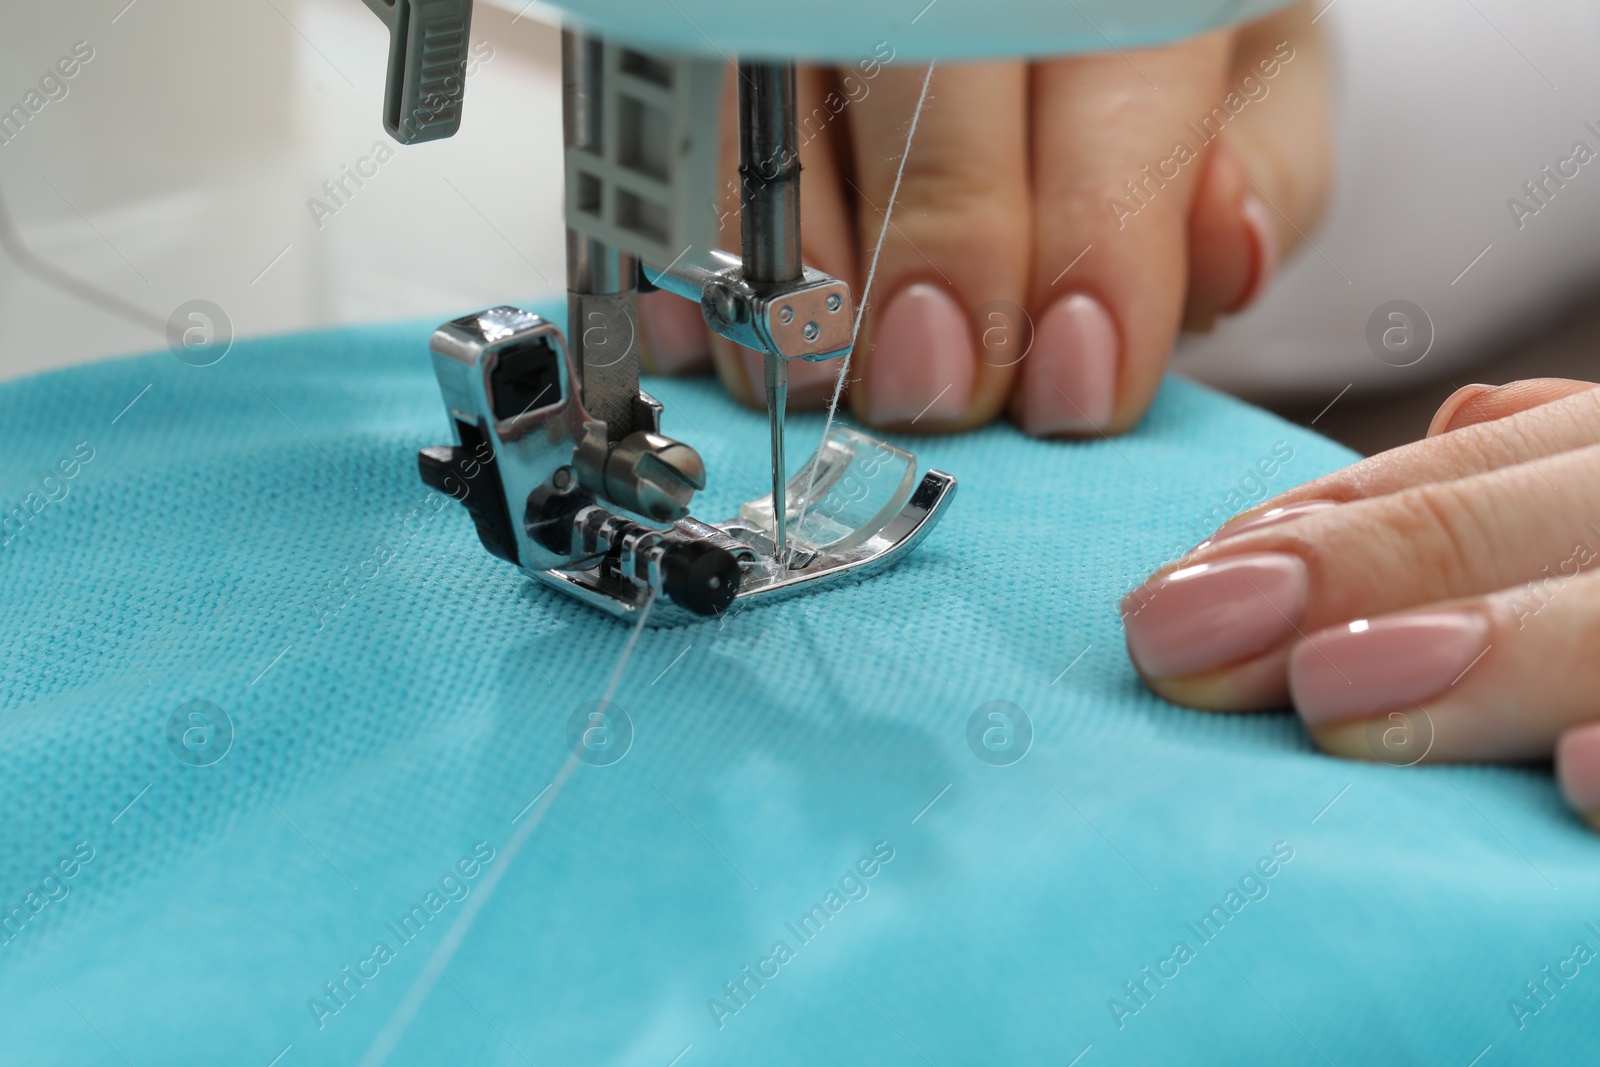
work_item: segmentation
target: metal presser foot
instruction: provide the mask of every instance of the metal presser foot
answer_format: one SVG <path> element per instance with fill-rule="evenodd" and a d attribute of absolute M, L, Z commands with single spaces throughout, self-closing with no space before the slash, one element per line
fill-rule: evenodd
<path fill-rule="evenodd" d="M 434 366 L 457 443 L 421 451 L 422 480 L 466 505 L 488 550 L 538 579 L 620 617 L 635 617 L 650 604 L 649 621 L 661 625 L 724 613 L 738 602 L 765 602 L 892 566 L 927 535 L 952 497 L 956 480 L 936 470 L 917 478 L 913 455 L 843 426 L 831 431 L 796 477 L 785 482 L 784 414 L 790 360 L 831 360 L 847 353 L 854 337 L 851 294 L 845 284 L 802 264 L 794 65 L 763 62 L 739 63 L 740 256 L 717 250 L 723 220 L 714 201 L 722 64 L 653 55 L 570 30 L 562 35 L 569 337 L 538 315 L 502 306 L 447 322 L 433 336 Z M 661 434 L 661 405 L 640 389 L 638 297 L 640 290 L 675 294 L 697 303 L 710 330 L 765 356 L 774 493 L 743 505 L 734 518 L 709 524 L 690 516 L 690 500 L 705 484 L 705 468 L 695 449 Z"/>
<path fill-rule="evenodd" d="M 638 392 L 636 429 L 615 446 L 607 443 L 604 424 L 592 419 L 575 387 L 577 371 L 557 326 L 529 312 L 502 306 L 444 324 L 433 337 L 434 365 L 458 443 L 421 451 L 419 468 L 426 484 L 459 500 L 470 511 L 484 547 L 532 576 L 617 616 L 633 618 L 653 597 L 660 597 L 648 619 L 655 626 L 724 613 L 737 603 L 765 603 L 849 577 L 862 578 L 895 564 L 927 536 L 954 492 L 955 479 L 934 469 L 917 479 L 913 455 L 844 426 L 831 431 L 809 463 L 787 484 L 788 544 L 779 553 L 772 496 L 745 503 L 736 517 L 709 524 L 687 515 L 691 494 L 704 485 L 704 466 L 693 448 L 659 435 L 660 405 Z"/>

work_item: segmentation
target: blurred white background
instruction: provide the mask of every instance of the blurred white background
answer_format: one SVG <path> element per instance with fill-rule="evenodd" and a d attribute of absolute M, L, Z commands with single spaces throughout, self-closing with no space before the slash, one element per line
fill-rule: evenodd
<path fill-rule="evenodd" d="M 19 102 L 78 40 L 95 55 L 0 151 L 0 191 L 23 251 L 130 304 L 127 314 L 46 283 L 11 255 L 0 256 L 0 378 L 165 345 L 161 327 L 176 306 L 201 297 L 222 306 L 240 336 L 391 318 L 437 318 L 561 289 L 559 46 L 551 8 L 508 0 L 478 0 L 471 37 L 477 50 L 458 137 L 402 148 L 320 229 L 306 203 L 378 143 L 388 31 L 358 0 L 99 0 L 44 5 L 7 0 L 0 46 L 0 110 Z M 1177 364 L 1184 372 L 1257 398 L 1328 398 L 1347 384 L 1368 391 L 1449 379 L 1474 359 L 1509 349 L 1600 289 L 1600 162 L 1586 166 L 1539 215 L 1517 228 L 1506 201 L 1581 138 L 1600 149 L 1600 70 L 1600 7 L 1591 0 L 1333 0 L 1320 23 L 1334 38 L 1340 93 L 1338 183 L 1328 217 L 1261 305 L 1207 337 L 1186 339 Z M 1433 352 L 1418 366 L 1397 369 L 1375 359 L 1364 340 L 1367 320 L 1379 305 L 1396 298 L 1421 304 L 1438 330 Z"/>
<path fill-rule="evenodd" d="M 478 3 L 471 36 L 478 46 L 462 128 L 453 139 L 408 147 L 392 145 L 380 126 L 388 31 L 358 0 L 94 0 L 70 4 L 7 4 L 0 44 L 0 109 L 18 102 L 76 41 L 87 41 L 95 56 L 69 80 L 67 97 L 47 103 L 0 151 L 0 186 L 18 238 L 34 255 L 147 312 L 147 324 L 69 295 L 0 256 L 0 377 L 165 345 L 161 326 L 178 304 L 200 297 L 222 306 L 240 336 L 398 317 L 435 316 L 564 287 L 560 137 L 559 34 L 550 24 Z M 316 220 L 306 204 L 333 180 L 381 141 L 395 153 L 334 215 Z"/>

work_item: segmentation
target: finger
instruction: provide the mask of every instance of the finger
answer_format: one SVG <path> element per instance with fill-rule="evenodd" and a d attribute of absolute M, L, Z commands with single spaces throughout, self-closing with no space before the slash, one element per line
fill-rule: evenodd
<path fill-rule="evenodd" d="M 1259 199 L 1249 190 L 1242 165 L 1225 138 L 1216 140 L 1205 155 L 1188 222 L 1188 285 L 1182 325 L 1185 330 L 1209 332 L 1220 313 L 1242 309 L 1269 283 L 1276 270 L 1279 255 L 1274 227 Z"/>
<path fill-rule="evenodd" d="M 1596 388 L 1595 383 L 1564 379 L 1531 379 L 1500 386 L 1477 384 L 1462 387 L 1446 399 L 1434 416 L 1426 435 L 1430 437 L 1466 427 L 1496 420 L 1582 392 Z"/>
<path fill-rule="evenodd" d="M 1539 406 L 1395 448 L 1299 486 L 1229 520 L 1211 540 L 1243 530 L 1273 511 L 1309 504 L 1341 503 L 1373 498 L 1436 482 L 1441 482 L 1529 462 L 1538 463 L 1548 457 L 1595 443 L 1600 437 L 1600 390 L 1586 389 Z"/>
<path fill-rule="evenodd" d="M 854 156 L 858 271 L 864 276 L 876 253 L 876 268 L 851 372 L 860 382 L 849 394 L 857 416 L 874 425 L 931 431 L 963 428 L 989 421 L 1004 406 L 1016 369 L 1008 348 L 986 362 L 973 330 L 974 317 L 987 306 L 1016 309 L 1024 299 L 1029 268 L 1030 226 L 1026 146 L 1027 70 L 1021 63 L 948 65 L 934 69 L 923 97 L 927 68 L 885 68 L 868 95 L 850 109 L 849 122 Z M 914 115 L 917 123 L 908 154 L 904 151 Z"/>
<path fill-rule="evenodd" d="M 641 294 L 639 301 L 639 311 L 641 322 L 641 361 L 648 374 L 681 375 L 696 373 L 711 368 L 710 333 L 705 324 L 698 304 L 666 292 Z"/>
<path fill-rule="evenodd" d="M 1185 301 L 1189 213 L 1206 147 L 1185 126 L 1223 95 L 1230 35 L 1213 34 L 1176 45 L 1134 53 L 1081 56 L 1035 64 L 1032 82 L 1033 168 L 1037 217 L 1034 274 L 1029 306 L 1037 326 L 1031 351 L 1023 362 L 1011 409 L 1024 430 L 1037 436 L 1124 431 L 1141 416 L 1158 385 L 1179 326 Z"/>
<path fill-rule="evenodd" d="M 840 145 L 845 137 L 842 115 L 849 99 L 841 94 L 840 81 L 830 68 L 800 67 L 796 73 L 797 124 L 802 172 L 801 191 L 802 257 L 806 264 L 842 280 L 856 290 L 853 226 L 842 189 Z M 738 177 L 737 72 L 731 69 L 724 89 L 722 159 L 722 248 L 732 251 L 740 250 Z M 710 342 L 718 373 L 731 394 L 750 406 L 765 407 L 764 356 L 713 334 Z M 831 395 L 838 370 L 838 362 L 814 363 L 798 360 L 789 362 L 789 404 L 793 407 L 819 407 Z"/>
<path fill-rule="evenodd" d="M 1315 511 L 1289 521 L 1234 534 L 1195 551 L 1178 570 L 1154 577 L 1123 602 L 1128 645 L 1136 666 L 1158 692 L 1182 704 L 1216 708 L 1260 707 L 1282 696 L 1283 675 L 1254 663 L 1313 631 L 1357 619 L 1411 609 L 1444 600 L 1484 594 L 1533 578 L 1573 556 L 1575 545 L 1600 546 L 1600 444 L 1542 460 Z"/>
<path fill-rule="evenodd" d="M 1331 171 L 1331 92 L 1325 48 L 1314 21 L 1319 4 L 1303 3 L 1243 27 L 1234 38 L 1227 91 L 1214 118 L 1232 115 L 1212 146 L 1190 220 L 1190 285 L 1184 319 L 1190 328 L 1207 329 L 1219 314 L 1237 312 L 1252 304 L 1268 286 L 1279 262 L 1314 228 L 1326 202 Z"/>
<path fill-rule="evenodd" d="M 1600 711 L 1600 664 L 1592 653 L 1600 634 L 1600 574 L 1584 573 L 1575 556 L 1570 571 L 1490 595 L 1429 606 L 1426 610 L 1361 620 L 1312 634 L 1290 654 L 1290 688 L 1299 714 L 1319 746 L 1334 755 L 1388 762 L 1518 761 L 1548 757 L 1565 731 L 1591 722 Z M 1596 748 L 1580 736 L 1565 760 L 1576 784 L 1588 784 L 1573 799 L 1593 800 Z M 1592 550 L 1581 558 L 1595 562 Z"/>
<path fill-rule="evenodd" d="M 1562 794 L 1573 809 L 1584 817 L 1591 827 L 1600 832 L 1600 722 L 1591 722 L 1571 728 L 1558 739 L 1555 756 L 1555 770 Z"/>

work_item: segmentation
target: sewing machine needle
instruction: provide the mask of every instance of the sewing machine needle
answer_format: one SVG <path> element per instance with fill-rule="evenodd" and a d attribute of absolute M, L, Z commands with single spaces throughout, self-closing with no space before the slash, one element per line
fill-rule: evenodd
<path fill-rule="evenodd" d="M 784 566 L 787 547 L 786 518 L 786 467 L 784 453 L 784 424 L 788 385 L 787 362 L 782 356 L 770 353 L 765 356 L 765 382 L 771 434 L 772 479 L 775 528 L 775 555 L 780 566 Z"/>

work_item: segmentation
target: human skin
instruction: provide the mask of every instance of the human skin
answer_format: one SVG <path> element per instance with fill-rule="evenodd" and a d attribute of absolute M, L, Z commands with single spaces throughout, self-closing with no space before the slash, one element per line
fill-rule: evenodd
<path fill-rule="evenodd" d="M 908 59 L 799 70 L 800 115 L 827 118 L 801 127 L 803 251 L 807 263 L 848 282 L 859 303 L 881 234 L 882 244 L 849 370 L 848 402 L 859 421 L 881 428 L 938 432 L 968 430 L 1008 414 L 1028 433 L 1043 437 L 1089 437 L 1126 431 L 1139 421 L 1155 392 L 1180 329 L 1208 330 L 1218 317 L 1247 308 L 1268 287 L 1277 265 L 1315 225 L 1327 193 L 1330 164 L 1328 71 L 1312 5 L 1295 5 L 1260 21 L 1156 48 L 1024 62 L 935 64 L 908 155 L 904 145 L 929 67 Z M 730 393 L 754 407 L 763 402 L 761 358 L 707 332 L 697 306 L 665 293 L 640 301 L 646 366 L 659 373 L 694 373 L 713 366 Z M 796 407 L 822 406 L 834 392 L 840 365 L 792 363 L 790 401 Z M 724 133 L 722 199 L 726 247 L 738 248 L 736 138 Z M 728 77 L 723 116 L 732 115 L 736 81 Z M 900 183 L 886 233 L 884 218 L 898 176 Z"/>
<path fill-rule="evenodd" d="M 1600 831 L 1600 573 L 1600 390 L 1591 382 L 1543 378 L 1498 386 L 1468 385 L 1444 402 L 1424 439 L 1377 455 L 1296 488 L 1235 518 L 1175 564 L 1154 574 L 1122 603 L 1130 657 L 1151 688 L 1169 700 L 1195 708 L 1233 712 L 1293 705 L 1317 745 L 1334 756 L 1394 763 L 1553 759 L 1563 796 Z"/>

